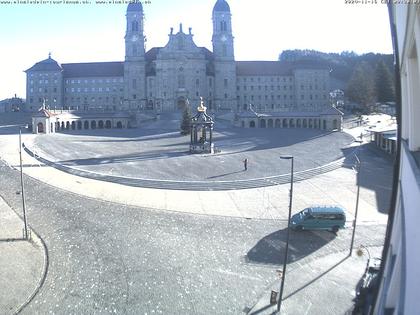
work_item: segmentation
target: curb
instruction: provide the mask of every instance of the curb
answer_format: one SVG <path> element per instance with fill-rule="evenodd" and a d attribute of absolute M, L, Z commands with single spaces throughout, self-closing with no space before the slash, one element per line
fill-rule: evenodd
<path fill-rule="evenodd" d="M 30 237 L 28 241 L 32 243 L 39 244 L 42 246 L 44 259 L 43 260 L 43 265 L 41 277 L 38 282 L 34 290 L 27 299 L 13 310 L 11 314 L 19 314 L 35 297 L 38 293 L 45 282 L 47 276 L 49 265 L 49 260 L 48 249 L 45 242 L 39 234 L 31 227 L 29 227 Z M 10 209 L 18 216 L 20 220 L 23 220 L 20 214 L 19 215 L 1 194 L 0 196 Z"/>
<path fill-rule="evenodd" d="M 236 190 L 267 187 L 290 183 L 289 174 L 283 174 L 257 178 L 232 181 L 190 181 L 168 180 L 149 179 L 124 176 L 108 175 L 75 168 L 53 162 L 36 154 L 23 143 L 24 151 L 29 155 L 44 164 L 72 175 L 119 184 L 135 187 L 158 189 L 194 191 L 221 191 Z M 347 164 L 346 160 L 351 159 L 357 151 L 357 147 L 349 154 L 339 159 L 321 166 L 310 169 L 294 172 L 295 182 L 306 180 L 319 175 L 338 169 Z"/>

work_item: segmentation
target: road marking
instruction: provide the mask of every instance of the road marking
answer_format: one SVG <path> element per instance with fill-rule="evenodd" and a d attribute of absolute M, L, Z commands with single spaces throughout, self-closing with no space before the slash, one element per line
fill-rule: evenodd
<path fill-rule="evenodd" d="M 225 274 L 233 276 L 236 276 L 240 278 L 243 278 L 252 280 L 263 281 L 261 278 L 259 278 L 251 276 L 243 275 L 238 273 L 225 270 L 217 269 L 218 270 L 213 269 L 213 271 L 214 271 Z"/>

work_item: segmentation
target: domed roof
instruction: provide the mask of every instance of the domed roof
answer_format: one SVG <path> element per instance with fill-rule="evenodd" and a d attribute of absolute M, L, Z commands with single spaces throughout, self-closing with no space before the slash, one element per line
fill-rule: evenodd
<path fill-rule="evenodd" d="M 228 4 L 225 0 L 217 0 L 216 4 L 214 5 L 213 12 L 217 11 L 220 12 L 230 12 L 230 8 Z"/>
<path fill-rule="evenodd" d="M 127 12 L 142 12 L 143 10 L 141 2 L 137 0 L 135 0 L 129 3 L 127 8 Z"/>

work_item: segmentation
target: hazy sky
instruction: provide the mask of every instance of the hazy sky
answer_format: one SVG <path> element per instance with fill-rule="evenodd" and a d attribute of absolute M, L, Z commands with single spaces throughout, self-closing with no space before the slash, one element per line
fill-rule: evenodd
<path fill-rule="evenodd" d="M 354 51 L 358 53 L 375 52 L 392 53 L 387 7 L 383 4 L 345 4 L 343 0 L 228 0 L 231 9 L 236 60 L 276 60 L 281 51 L 288 49 L 312 49 L 328 52 Z M 47 58 L 50 51 L 53 58 L 60 63 L 99 61 L 120 61 L 124 60 L 125 4 L 97 4 L 91 0 L 89 4 L 12 4 L 29 0 L 5 0 L 0 0 L 0 100 L 11 96 L 15 93 L 21 97 L 25 97 L 25 85 L 26 79 L 24 71 L 37 62 Z M 167 43 L 171 26 L 177 32 L 182 21 L 185 33 L 191 26 L 195 42 L 199 46 L 204 46 L 212 50 L 211 42 L 212 28 L 211 13 L 216 0 L 152 0 L 144 2 L 146 49 L 163 46 Z"/>

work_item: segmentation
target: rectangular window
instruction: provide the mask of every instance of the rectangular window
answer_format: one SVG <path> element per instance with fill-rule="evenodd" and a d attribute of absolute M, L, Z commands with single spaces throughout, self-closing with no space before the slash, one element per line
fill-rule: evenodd
<path fill-rule="evenodd" d="M 228 86 L 228 79 L 225 78 L 224 81 L 224 87 L 227 88 Z"/>

